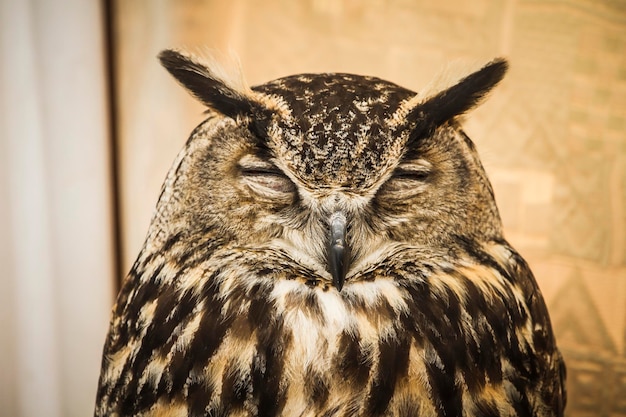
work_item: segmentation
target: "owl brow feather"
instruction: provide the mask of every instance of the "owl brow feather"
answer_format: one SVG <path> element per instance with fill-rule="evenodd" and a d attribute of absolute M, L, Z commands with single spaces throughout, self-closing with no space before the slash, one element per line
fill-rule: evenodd
<path fill-rule="evenodd" d="M 508 68 L 508 64 L 506 60 L 499 58 L 487 63 L 483 68 L 468 75 L 452 86 L 427 99 L 409 113 L 408 118 L 412 117 L 413 113 L 424 113 L 433 125 L 438 126 L 447 121 L 453 118 L 463 114 L 478 105 L 481 101 L 503 78 Z"/>
<path fill-rule="evenodd" d="M 270 140 L 269 125 L 273 119 L 278 118 L 288 120 L 291 113 L 289 106 L 279 96 L 266 94 L 252 90 L 245 82 L 239 66 L 236 74 L 231 74 L 213 58 L 206 63 L 191 54 L 171 49 L 162 51 L 158 56 L 161 63 L 172 76 L 195 97 L 212 110 L 236 120 L 247 127 L 252 134 L 259 154 L 268 157 L 273 153 L 268 145 Z"/>
<path fill-rule="evenodd" d="M 477 106 L 485 97 L 503 78 L 508 68 L 508 62 L 503 58 L 496 58 L 488 63 L 478 70 L 471 73 L 450 86 L 438 92 L 417 94 L 402 103 L 400 107 L 391 118 L 390 126 L 397 129 L 410 126 L 411 132 L 408 142 L 409 146 L 416 143 L 422 138 L 431 134 L 433 130 L 447 122 L 462 115 Z"/>
<path fill-rule="evenodd" d="M 228 77 L 227 72 L 215 61 L 205 63 L 192 55 L 172 49 L 162 51 L 158 56 L 161 63 L 172 76 L 195 97 L 208 107 L 231 118 L 235 118 L 240 115 L 252 115 L 264 106 L 257 98 L 255 93 L 241 80 L 236 82 L 237 76 Z"/>

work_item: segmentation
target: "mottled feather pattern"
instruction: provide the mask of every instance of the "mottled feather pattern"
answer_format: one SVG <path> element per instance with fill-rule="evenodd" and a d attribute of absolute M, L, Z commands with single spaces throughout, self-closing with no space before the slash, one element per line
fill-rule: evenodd
<path fill-rule="evenodd" d="M 109 349 L 129 351 L 121 374 L 103 375 L 103 393 L 131 401 L 120 415 L 133 414 L 140 403 L 151 404 L 160 397 L 169 408 L 170 401 L 185 409 L 189 399 L 177 398 L 177 393 L 193 391 L 203 399 L 189 415 L 208 411 L 208 415 L 218 415 L 221 397 L 232 413 L 238 408 L 245 415 L 265 415 L 270 409 L 277 415 L 381 415 L 416 415 L 401 412 L 417 386 L 422 386 L 418 399 L 420 415 L 461 415 L 461 410 L 493 409 L 493 415 L 524 415 L 518 411 L 531 409 L 527 395 L 555 377 L 538 374 L 557 358 L 547 357 L 535 364 L 524 359 L 537 343 L 545 350 L 553 349 L 548 322 L 533 321 L 531 314 L 541 313 L 541 301 L 524 292 L 514 275 L 533 280 L 525 264 L 517 264 L 519 256 L 502 241 L 480 252 L 437 255 L 418 248 L 396 249 L 392 262 L 369 270 L 361 280 L 339 293 L 321 283 L 310 282 L 311 271 L 302 270 L 285 257 L 279 265 L 280 254 L 241 249 L 235 252 L 225 247 L 207 259 L 166 259 L 154 270 L 153 259 L 135 267 L 130 276 L 148 276 L 123 305 L 142 305 L 140 309 L 116 311 L 121 320 L 115 339 L 109 340 Z M 153 375 L 144 381 L 133 377 L 130 384 L 113 385 L 125 380 L 124 375 L 147 375 L 154 366 Z M 444 394 L 448 401 L 440 404 L 427 400 L 435 393 Z M 509 404 L 510 410 L 498 410 L 499 404 Z M 156 286 L 163 289 L 158 293 L 151 291 Z M 241 277 L 239 271 L 247 271 L 249 275 Z M 429 259 L 421 264 L 414 259 Z"/>
<path fill-rule="evenodd" d="M 166 51 L 164 65 L 212 110 L 209 118 L 194 131 L 167 176 L 146 241 L 116 301 L 105 346 L 95 416 L 563 416 L 565 369 L 554 339 L 546 306 L 528 265 L 504 239 L 492 190 L 473 145 L 453 116 L 422 115 L 449 99 L 444 93 L 419 101 L 411 91 L 377 78 L 345 74 L 307 74 L 283 78 L 238 94 L 212 75 L 209 67 L 176 51 Z M 468 110 L 504 75 L 500 66 L 490 73 L 489 67 L 460 88 L 455 113 Z M 332 270 L 327 262 L 346 246 L 345 270 Z M 328 243 L 329 229 L 338 234 L 340 241 Z M 186 77 L 189 67 L 194 74 L 190 83 Z"/>

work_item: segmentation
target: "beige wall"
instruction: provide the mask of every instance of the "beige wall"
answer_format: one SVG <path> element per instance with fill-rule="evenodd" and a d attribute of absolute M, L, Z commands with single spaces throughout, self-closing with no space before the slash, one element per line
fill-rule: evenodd
<path fill-rule="evenodd" d="M 165 47 L 182 47 L 198 51 L 207 48 L 235 51 L 240 57 L 249 80 L 253 84 L 296 72 L 343 71 L 376 75 L 417 90 L 452 59 L 476 60 L 502 55 L 510 58 L 512 69 L 503 83 L 483 106 L 471 114 L 465 126 L 478 147 L 494 185 L 509 239 L 531 263 L 547 300 L 556 332 L 569 365 L 569 416 L 626 416 L 626 4 L 624 0 L 525 1 L 521 0 L 434 1 L 399 0 L 217 1 L 187 0 L 133 1 L 117 0 L 115 4 L 119 121 L 119 154 L 125 271 L 140 248 L 165 173 L 192 128 L 202 120 L 202 110 L 159 66 L 154 56 Z"/>
<path fill-rule="evenodd" d="M 103 17 L 98 3 L 79 0 L 0 0 L 0 410 L 0 417 L 75 417 L 92 415 L 102 351 L 113 295 L 114 271 L 109 128 L 103 36 Z"/>

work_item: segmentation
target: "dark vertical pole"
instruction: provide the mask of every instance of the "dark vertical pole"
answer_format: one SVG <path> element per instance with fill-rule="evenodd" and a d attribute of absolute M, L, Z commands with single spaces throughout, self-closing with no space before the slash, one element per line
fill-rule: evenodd
<path fill-rule="evenodd" d="M 108 106 L 110 137 L 110 158 L 112 178 L 112 190 L 113 234 L 114 250 L 113 248 L 116 278 L 114 284 L 115 294 L 119 291 L 122 280 L 127 271 L 122 271 L 123 259 L 123 235 L 121 213 L 121 195 L 119 169 L 119 153 L 118 98 L 116 90 L 116 44 L 115 21 L 115 0 L 102 0 L 104 23 L 104 44 L 105 57 Z"/>

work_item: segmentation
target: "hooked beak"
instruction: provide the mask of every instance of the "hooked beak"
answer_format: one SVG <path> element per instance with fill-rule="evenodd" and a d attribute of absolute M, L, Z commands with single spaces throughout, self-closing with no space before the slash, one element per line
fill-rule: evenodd
<path fill-rule="evenodd" d="M 340 291 L 344 284 L 349 262 L 349 248 L 347 247 L 345 238 L 347 221 L 344 213 L 337 211 L 330 216 L 330 229 L 328 253 L 328 261 L 329 271 L 332 276 L 334 286 Z"/>

